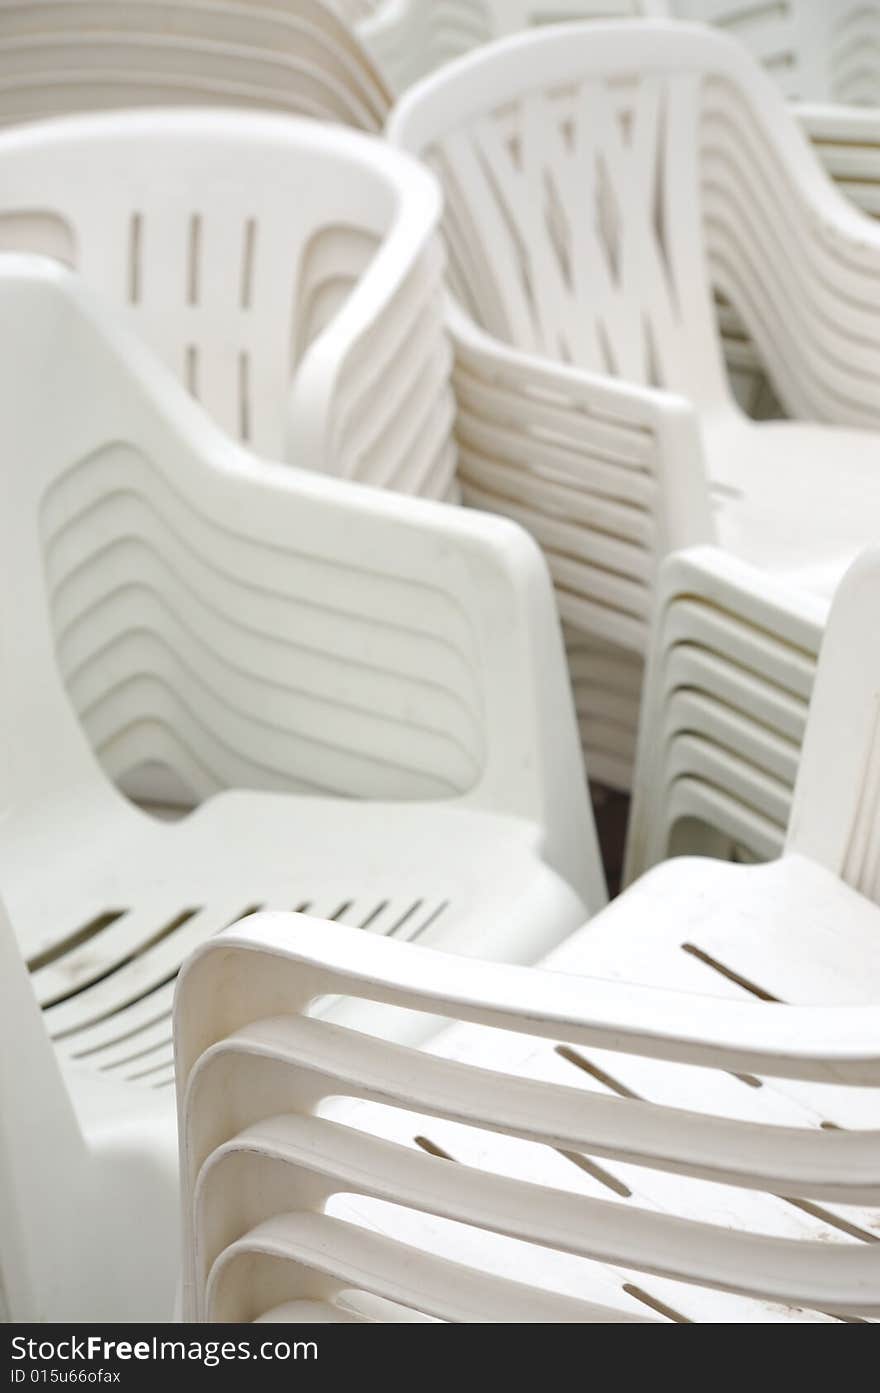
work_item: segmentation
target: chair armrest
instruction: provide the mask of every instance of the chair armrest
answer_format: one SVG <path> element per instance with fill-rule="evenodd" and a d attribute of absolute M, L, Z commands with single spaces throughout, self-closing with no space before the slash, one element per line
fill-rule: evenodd
<path fill-rule="evenodd" d="M 835 592 L 825 632 L 796 781 L 785 849 L 819 863 L 875 904 L 880 890 L 880 830 L 877 817 L 880 782 L 880 657 L 873 639 L 880 582 L 880 547 L 865 548 L 848 569 Z"/>
<path fill-rule="evenodd" d="M 669 789 L 663 777 L 666 750 L 663 733 L 669 697 L 666 674 L 671 651 L 681 639 L 679 627 L 670 625 L 670 612 L 682 599 L 707 605 L 746 621 L 756 631 L 786 642 L 805 668 L 814 668 L 829 609 L 826 599 L 799 590 L 719 548 L 706 546 L 687 549 L 668 557 L 659 570 L 656 599 L 644 677 L 630 813 L 625 851 L 623 883 L 628 886 L 665 855 L 667 826 L 664 805 Z"/>
<path fill-rule="evenodd" d="M 847 199 L 831 177 L 862 168 L 875 172 L 880 154 L 880 120 L 876 112 L 856 113 L 846 108 L 798 107 L 796 121 L 770 83 L 754 73 L 750 95 L 755 108 L 747 122 L 730 92 L 718 97 L 713 116 L 719 129 L 723 120 L 737 129 L 736 159 L 719 136 L 716 149 L 708 137 L 704 189 L 704 217 L 708 257 L 716 289 L 736 307 L 789 416 L 857 427 L 877 428 L 880 415 L 880 226 Z"/>
<path fill-rule="evenodd" d="M 264 465 L 238 457 L 234 474 L 224 475 L 226 521 L 247 514 L 248 541 L 258 548 L 249 567 L 254 576 L 266 575 L 260 551 L 286 552 L 292 573 L 299 572 L 304 554 L 333 579 L 331 606 L 361 613 L 383 629 L 393 626 L 390 645 L 366 635 L 358 642 L 358 656 L 394 670 L 418 674 L 448 690 L 456 703 L 469 711 L 475 732 L 474 763 L 479 772 L 464 801 L 489 810 L 533 819 L 545 829 L 544 857 L 572 883 L 590 906 L 600 906 L 605 899 L 594 827 L 587 797 L 558 617 L 543 557 L 526 533 L 505 519 L 329 479 L 282 466 Z"/>
<path fill-rule="evenodd" d="M 795 1198 L 874 1204 L 880 1190 L 876 1131 L 835 1131 L 737 1120 L 549 1081 L 524 1041 L 509 1034 L 500 1070 L 490 1040 L 461 1036 L 453 1049 L 421 1052 L 308 1015 L 319 998 L 345 996 L 530 1036 L 730 1070 L 871 1086 L 880 1080 L 877 1006 L 824 1009 L 732 1001 L 590 977 L 469 960 L 291 914 L 260 914 L 225 930 L 201 946 L 177 978 L 174 1019 L 188 1304 L 192 1303 L 218 1247 L 201 1251 L 193 1238 L 207 1232 L 202 1202 L 211 1169 L 238 1148 L 253 1152 L 285 1134 L 287 1160 L 330 1181 L 314 1188 L 306 1177 L 301 1203 L 321 1207 L 332 1193 L 353 1190 L 423 1207 L 413 1165 L 425 1169 L 427 1158 L 354 1129 L 315 1115 L 327 1099 L 365 1100 L 478 1127 L 567 1152 L 575 1151 Z M 497 1200 L 520 1198 L 522 1214 L 552 1193 L 560 1194 L 554 1246 L 565 1247 L 568 1234 L 589 1234 L 582 1254 L 680 1276 L 682 1244 L 687 1246 L 690 1278 L 739 1289 L 744 1242 L 760 1275 L 744 1289 L 778 1297 L 781 1259 L 788 1285 L 801 1282 L 800 1265 L 808 1247 L 736 1233 L 732 1254 L 721 1251 L 728 1236 L 720 1226 L 555 1191 L 487 1169 L 444 1168 L 457 1205 L 432 1211 L 522 1236 L 521 1228 L 489 1218 Z M 846 1300 L 815 1290 L 798 1298 L 810 1305 L 868 1311 L 864 1286 L 877 1264 L 863 1246 L 852 1271 L 835 1273 Z M 629 1241 L 595 1239 L 606 1218 L 614 1229 L 622 1214 Z M 655 1240 L 649 1252 L 641 1246 L 647 1230 Z"/>
<path fill-rule="evenodd" d="M 592 528 L 590 505 L 626 501 L 643 511 L 647 522 L 641 544 L 647 560 L 646 581 L 650 590 L 656 565 L 670 550 L 715 539 L 697 415 L 691 403 L 674 394 L 591 373 L 510 347 L 482 330 L 455 302 L 447 308 L 456 356 L 456 385 L 460 415 L 459 439 L 463 476 L 467 478 L 466 447 L 472 436 L 482 450 L 481 430 L 491 429 L 492 462 L 512 471 L 532 464 L 535 472 L 564 478 L 566 487 L 582 490 L 583 508 L 571 514 L 582 522 L 587 549 L 596 548 L 598 564 L 616 564 L 603 550 L 606 521 L 596 513 L 597 529 Z"/>
<path fill-rule="evenodd" d="M 200 1056 L 220 1040 L 258 1020 L 305 1014 L 319 997 L 341 995 L 542 1038 L 736 1072 L 868 1087 L 880 1085 L 880 1041 L 877 1005 L 803 1006 L 731 1000 L 633 983 L 459 957 L 415 944 L 403 944 L 302 915 L 261 912 L 213 936 L 192 955 L 178 978 L 175 1012 L 176 1066 L 182 1085 Z"/>

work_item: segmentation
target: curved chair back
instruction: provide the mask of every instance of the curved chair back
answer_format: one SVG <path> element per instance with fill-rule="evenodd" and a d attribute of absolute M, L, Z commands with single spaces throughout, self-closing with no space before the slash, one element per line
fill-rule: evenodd
<path fill-rule="evenodd" d="M 862 233 L 861 218 L 831 186 L 773 84 L 738 43 L 703 25 L 650 22 L 555 27 L 512 37 L 470 55 L 405 95 L 393 112 L 388 131 L 394 142 L 432 163 L 446 189 L 446 227 L 454 289 L 472 316 L 488 333 L 517 347 L 592 371 L 681 393 L 702 409 L 716 411 L 731 404 L 716 323 L 713 289 L 738 311 L 791 415 L 854 422 L 837 396 L 830 360 L 863 355 L 866 372 L 878 370 L 860 310 L 843 311 L 809 331 L 796 315 L 819 271 L 840 305 L 852 276 L 866 274 L 837 244 L 805 210 L 810 198 L 835 203 L 835 217 Z M 822 387 L 785 346 L 806 341 L 823 364 Z"/>
<path fill-rule="evenodd" d="M 400 335 L 414 334 L 413 361 L 424 362 L 425 332 L 422 309 L 436 297 L 440 268 L 431 238 L 440 198 L 423 171 L 377 142 L 354 132 L 268 114 L 181 110 L 85 116 L 9 129 L 0 134 L 0 247 L 51 255 L 72 267 L 111 304 L 123 307 L 127 320 L 224 429 L 262 455 L 369 479 L 369 466 L 349 457 L 337 437 L 335 461 L 327 459 L 322 434 L 332 397 L 351 389 L 358 364 L 341 365 L 328 341 L 348 316 L 354 334 L 379 320 L 371 347 L 374 366 L 399 348 Z M 369 305 L 352 303 L 352 292 L 369 270 L 373 278 Z M 383 326 L 381 300 L 399 285 L 399 301 Z M 434 359 L 435 367 L 443 356 L 441 332 L 435 318 Z M 373 442 L 363 431 L 353 447 L 366 451 Z M 401 362 L 397 379 L 409 372 Z"/>

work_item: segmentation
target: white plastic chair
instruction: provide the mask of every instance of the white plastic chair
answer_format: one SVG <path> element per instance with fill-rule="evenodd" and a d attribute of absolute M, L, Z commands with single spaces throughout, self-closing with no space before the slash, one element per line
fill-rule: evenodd
<path fill-rule="evenodd" d="M 821 161 L 851 199 L 867 211 L 880 214 L 880 121 L 876 112 L 844 103 L 880 104 L 880 51 L 876 42 L 880 6 L 858 0 L 791 0 L 772 6 L 717 0 L 458 0 L 448 6 L 435 0 L 376 0 L 337 0 L 388 78 L 390 86 L 398 93 L 443 63 L 490 40 L 534 26 L 562 20 L 676 18 L 713 22 L 746 45 L 784 94 L 793 101 L 792 112 L 809 136 Z M 738 402 L 755 419 L 769 419 L 784 413 L 738 316 L 723 302 L 719 307 L 727 367 Z"/>
<path fill-rule="evenodd" d="M 828 601 L 786 586 L 714 548 L 704 546 L 670 556 L 661 569 L 647 665 L 623 878 L 627 884 L 670 855 L 700 852 L 741 859 L 769 860 L 781 854 L 786 834 L 821 640 L 827 619 Z"/>
<path fill-rule="evenodd" d="M 466 500 L 522 521 L 541 542 L 554 576 L 561 611 L 581 656 L 624 650 L 619 705 L 633 705 L 659 562 L 670 550 L 707 540 L 796 587 L 828 596 L 859 545 L 880 534 L 880 230 L 843 200 L 823 174 L 776 91 L 735 42 L 702 26 L 647 23 L 566 27 L 516 36 L 463 59 L 406 94 L 390 118 L 390 139 L 431 163 L 445 184 L 452 283 L 457 299 L 450 312 L 457 357 L 459 470 Z M 753 423 L 736 407 L 725 374 L 712 297 L 714 287 L 745 322 L 789 414 L 806 422 Z M 588 705 L 586 751 L 592 776 L 620 784 L 627 770 L 604 765 L 601 743 L 590 736 Z"/>
<path fill-rule="evenodd" d="M 442 322 L 443 259 L 434 234 L 440 211 L 440 193 L 426 172 L 372 138 L 321 123 L 255 112 L 148 111 L 67 118 L 0 131 L 0 247 L 48 253 L 75 267 L 127 320 L 224 429 L 259 454 L 403 492 L 438 498 L 456 497 L 450 352 Z M 182 796 L 168 780 L 136 777 L 125 790 L 144 800 L 177 804 Z"/>
<path fill-rule="evenodd" d="M 442 257 L 433 235 L 440 212 L 440 193 L 425 172 L 375 139 L 321 123 L 253 112 L 162 110 L 73 117 L 0 131 L 0 247 L 55 256 L 73 267 L 125 317 L 225 430 L 260 454 L 403 491 L 444 498 L 454 488 L 449 354 L 442 323 Z"/>
<path fill-rule="evenodd" d="M 0 595 L 3 896 L 57 1053 L 129 1088 L 171 1093 L 171 1000 L 176 970 L 194 945 L 256 905 L 305 910 L 376 933 L 443 943 L 456 952 L 533 960 L 604 902 L 604 890 L 549 583 L 534 544 L 507 522 L 257 461 L 211 425 L 156 361 L 93 303 L 79 280 L 47 260 L 0 257 L 0 430 L 5 471 L 2 543 L 7 580 Z M 128 802 L 109 780 L 139 765 L 169 770 L 206 800 L 179 821 L 160 821 Z"/>
<path fill-rule="evenodd" d="M 388 103 L 388 92 L 374 64 L 350 27 L 322 0 L 0 0 L 0 124 L 80 111 L 137 106 L 197 104 L 268 107 L 339 122 L 374 131 L 381 129 Z"/>
<path fill-rule="evenodd" d="M 200 1320 L 361 1319 L 437 1318 L 455 1321 L 581 1321 L 650 1319 L 755 1322 L 855 1320 L 880 1316 L 880 1148 L 880 975 L 876 966 L 880 913 L 880 653 L 874 622 L 880 595 L 880 551 L 859 560 L 840 590 L 829 622 L 786 853 L 768 867 L 737 867 L 702 859 L 672 861 L 646 877 L 546 960 L 545 970 L 470 963 L 279 915 L 253 917 L 204 944 L 180 975 L 175 1010 L 185 1228 L 185 1312 Z M 331 992 L 458 1020 L 420 1054 L 307 1017 L 308 1009 Z"/>

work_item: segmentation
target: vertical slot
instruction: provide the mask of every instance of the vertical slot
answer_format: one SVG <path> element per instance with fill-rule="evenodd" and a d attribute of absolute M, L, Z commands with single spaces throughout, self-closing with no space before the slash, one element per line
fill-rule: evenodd
<path fill-rule="evenodd" d="M 198 400 L 198 351 L 195 345 L 190 344 L 186 346 L 184 371 L 186 386 L 191 395 Z"/>
<path fill-rule="evenodd" d="M 249 355 L 243 351 L 239 355 L 239 427 L 240 439 L 246 443 L 250 441 L 251 435 L 250 402 L 250 372 Z"/>
<path fill-rule="evenodd" d="M 141 213 L 134 213 L 130 219 L 129 232 L 129 282 L 128 291 L 130 304 L 140 304 L 142 290 L 141 260 L 142 256 L 143 222 Z"/>
<path fill-rule="evenodd" d="M 256 243 L 256 222 L 254 218 L 248 218 L 245 223 L 244 230 L 240 293 L 240 303 L 243 310 L 250 310 L 252 303 L 253 283 Z"/>
<path fill-rule="evenodd" d="M 201 243 L 201 218 L 199 214 L 193 214 L 190 219 L 189 228 L 187 268 L 187 303 L 191 306 L 198 305 L 200 290 L 199 280 Z"/>

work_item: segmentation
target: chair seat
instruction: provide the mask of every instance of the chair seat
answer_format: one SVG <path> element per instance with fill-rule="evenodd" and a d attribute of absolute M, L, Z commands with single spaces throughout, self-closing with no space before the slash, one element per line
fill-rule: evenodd
<path fill-rule="evenodd" d="M 767 866 L 743 867 L 698 858 L 668 862 L 650 873 L 544 960 L 544 968 L 736 999 L 782 1000 L 791 1004 L 876 1002 L 880 997 L 880 910 L 816 864 L 793 854 Z M 648 1209 L 673 1212 L 726 1227 L 831 1243 L 868 1241 L 880 1234 L 880 1210 L 832 1204 L 809 1204 L 611 1161 L 563 1154 L 432 1117 L 415 1117 L 370 1104 L 328 1103 L 328 1116 L 344 1108 L 346 1122 L 467 1164 Z M 502 1071 L 736 1119 L 798 1127 L 877 1127 L 880 1116 L 878 1091 L 738 1075 L 593 1049 L 562 1047 L 517 1033 L 459 1024 L 442 1030 L 430 1043 L 431 1052 Z M 676 1320 L 748 1321 L 828 1320 L 832 1317 L 639 1274 L 480 1234 L 480 1258 L 503 1275 L 523 1273 L 535 1285 Z M 442 1221 L 419 1219 L 361 1199 L 338 1212 L 435 1252 L 461 1255 L 461 1233 Z"/>
<path fill-rule="evenodd" d="M 374 932 L 448 945 L 458 952 L 534 957 L 582 920 L 585 910 L 572 889 L 541 860 L 538 830 L 527 823 L 455 807 L 355 802 L 236 791 L 217 795 L 179 823 L 160 822 L 121 802 L 115 818 L 86 838 L 106 847 L 106 855 L 77 863 L 45 850 L 56 870 L 29 899 L 17 899 L 19 925 L 54 923 L 62 931 L 31 976 L 59 1054 L 84 1142 L 94 1159 L 95 1207 L 138 1254 L 141 1281 L 93 1297 L 117 1319 L 167 1320 L 178 1270 L 178 1165 L 171 1014 L 176 973 L 185 955 L 210 934 L 257 908 L 300 909 Z M 379 1018 L 391 1033 L 413 1024 L 403 1013 L 363 1011 L 361 1025 Z M 121 1173 L 128 1179 L 118 1205 L 99 1195 Z M 135 1174 L 140 1204 L 125 1202 Z M 124 1305 L 136 1289 L 139 1309 Z"/>
<path fill-rule="evenodd" d="M 720 545 L 739 557 L 802 589 L 830 599 L 846 569 L 860 549 L 880 538 L 880 433 L 816 424 L 776 421 L 759 424 L 739 422 L 706 431 L 713 500 Z"/>
<path fill-rule="evenodd" d="M 173 1080 L 170 1016 L 175 974 L 186 955 L 213 932 L 258 909 L 297 910 L 366 929 L 478 956 L 533 962 L 581 922 L 587 913 L 577 894 L 541 859 L 540 830 L 527 822 L 448 804 L 383 804 L 233 791 L 216 795 L 179 823 L 160 822 L 121 802 L 83 838 L 92 846 L 104 846 L 105 854 L 84 856 L 82 846 L 44 848 L 57 872 L 50 878 L 27 877 L 6 891 L 48 1027 L 63 1055 L 149 1087 L 169 1087 Z M 34 925 L 53 927 L 51 941 L 27 935 Z"/>

